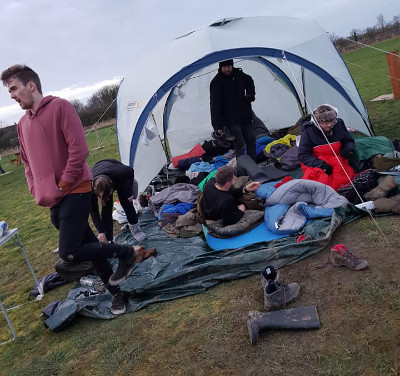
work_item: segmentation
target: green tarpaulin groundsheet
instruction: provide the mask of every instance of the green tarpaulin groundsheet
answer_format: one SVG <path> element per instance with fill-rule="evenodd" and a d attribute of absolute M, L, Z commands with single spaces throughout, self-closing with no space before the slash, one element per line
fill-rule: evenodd
<path fill-rule="evenodd" d="M 175 299 L 199 293 L 221 282 L 246 277 L 260 272 L 268 263 L 278 268 L 295 263 L 320 251 L 326 247 L 335 231 L 339 226 L 366 214 L 352 205 L 348 206 L 336 209 L 332 217 L 313 221 L 303 228 L 302 233 L 313 240 L 297 243 L 298 234 L 268 242 L 231 250 L 214 251 L 207 246 L 203 236 L 198 236 L 186 239 L 180 238 L 173 239 L 166 236 L 159 226 L 153 214 L 148 213 L 140 215 L 140 223 L 148 238 L 143 244 L 146 248 L 154 247 L 158 250 L 156 255 L 136 265 L 130 278 L 121 285 L 122 290 L 129 292 L 130 296 L 126 312 L 134 312 L 150 304 Z M 102 319 L 109 319 L 116 317 L 110 312 L 111 302 L 111 296 L 107 293 L 99 295 L 88 296 L 88 288 L 76 285 L 69 293 L 65 301 L 61 303 L 54 314 L 46 320 L 46 326 L 55 331 L 64 328 L 73 318 L 77 314 Z M 117 243 L 134 245 L 134 241 L 129 232 L 123 232 L 116 237 Z"/>

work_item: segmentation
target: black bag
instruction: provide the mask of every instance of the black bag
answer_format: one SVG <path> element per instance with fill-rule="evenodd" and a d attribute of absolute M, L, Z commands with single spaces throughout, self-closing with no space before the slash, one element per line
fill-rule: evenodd
<path fill-rule="evenodd" d="M 347 198 L 349 202 L 355 205 L 361 203 L 361 200 L 356 191 L 356 190 L 362 198 L 366 192 L 367 193 L 378 185 L 378 179 L 379 175 L 377 169 L 369 169 L 364 171 L 363 171 L 355 176 L 352 181 L 353 184 L 356 189 L 349 183 L 343 186 L 338 189 L 337 193 Z"/>
<path fill-rule="evenodd" d="M 54 289 L 68 282 L 64 279 L 57 273 L 56 272 L 45 276 L 39 279 L 39 284 L 42 284 L 44 293 L 45 293 Z M 31 294 L 34 298 L 35 297 L 39 295 L 38 283 L 37 285 L 36 282 L 34 288 Z"/>
<path fill-rule="evenodd" d="M 86 275 L 94 274 L 95 272 L 91 262 L 90 261 L 80 262 L 67 262 L 61 259 L 60 259 L 55 263 L 55 268 L 58 274 L 66 281 L 75 281 Z"/>

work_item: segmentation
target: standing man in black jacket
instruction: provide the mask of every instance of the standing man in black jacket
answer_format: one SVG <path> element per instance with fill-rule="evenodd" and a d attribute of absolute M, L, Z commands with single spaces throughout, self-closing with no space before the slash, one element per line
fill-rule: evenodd
<path fill-rule="evenodd" d="M 242 69 L 233 67 L 233 60 L 231 59 L 219 63 L 218 73 L 213 79 L 210 84 L 210 101 L 211 119 L 212 125 L 215 131 L 214 134 L 217 137 L 222 137 L 226 134 L 231 133 L 234 137 L 233 141 L 236 157 L 243 155 L 246 149 L 248 155 L 255 161 L 256 155 L 256 140 L 252 122 L 253 120 L 251 102 L 255 101 L 255 89 L 254 82 L 251 76 L 243 73 Z M 229 139 L 229 136 L 225 138 Z"/>
<path fill-rule="evenodd" d="M 142 231 L 138 222 L 138 217 L 135 209 L 132 204 L 133 196 L 134 170 L 130 167 L 125 165 L 114 159 L 106 159 L 98 162 L 92 167 L 93 183 L 92 203 L 90 213 L 94 224 L 98 232 L 98 237 L 99 241 L 105 243 L 113 240 L 113 221 L 112 217 L 113 197 L 113 192 L 116 191 L 121 205 L 124 210 L 128 220 L 128 224 L 134 239 L 140 242 L 146 239 L 146 235 Z M 101 218 L 99 213 L 98 199 L 102 204 Z"/>

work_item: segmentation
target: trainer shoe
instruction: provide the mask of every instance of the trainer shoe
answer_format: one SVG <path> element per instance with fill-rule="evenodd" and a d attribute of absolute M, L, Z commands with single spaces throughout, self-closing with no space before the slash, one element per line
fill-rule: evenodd
<path fill-rule="evenodd" d="M 270 280 L 264 290 L 264 309 L 267 311 L 281 308 L 285 306 L 297 298 L 300 292 L 300 285 L 297 283 L 293 283 L 287 284 L 275 282 L 272 280 Z"/>
<path fill-rule="evenodd" d="M 142 231 L 139 223 L 135 223 L 137 224 L 128 224 L 130 230 L 132 235 L 136 241 L 140 242 L 144 241 L 147 237 L 145 233 Z"/>
<path fill-rule="evenodd" d="M 119 258 L 119 261 L 118 266 L 116 270 L 111 276 L 109 280 L 109 284 L 112 286 L 116 286 L 125 281 L 131 274 L 134 267 L 135 259 L 134 247 L 133 249 L 132 247 L 132 252 L 130 252 L 128 256 L 124 258 Z"/>
<path fill-rule="evenodd" d="M 112 296 L 111 313 L 115 315 L 119 315 L 125 313 L 126 311 L 126 306 L 125 301 L 126 297 L 124 292 L 121 291 Z"/>
<path fill-rule="evenodd" d="M 365 269 L 368 265 L 368 261 L 360 259 L 352 254 L 343 244 L 336 244 L 330 251 L 330 258 L 333 264 L 339 266 L 345 266 L 353 270 L 360 270 Z"/>

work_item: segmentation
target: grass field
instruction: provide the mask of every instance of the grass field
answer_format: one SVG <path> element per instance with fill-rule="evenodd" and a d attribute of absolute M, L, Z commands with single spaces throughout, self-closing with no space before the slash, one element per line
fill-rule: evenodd
<path fill-rule="evenodd" d="M 249 343 L 246 325 L 247 311 L 262 310 L 262 293 L 258 275 L 219 285 L 202 294 L 152 306 L 132 314 L 127 314 L 110 321 L 77 318 L 68 329 L 55 334 L 44 327 L 40 312 L 49 302 L 65 298 L 71 284 L 59 288 L 45 295 L 41 302 L 27 300 L 34 283 L 19 249 L 10 243 L 0 248 L 0 298 L 6 307 L 20 306 L 8 312 L 17 333 L 17 340 L 0 347 L 0 375 L 14 376 L 89 375 L 374 375 L 400 375 L 400 369 L 400 305 L 399 282 L 400 216 L 389 216 L 376 219 L 388 242 L 383 239 L 374 222 L 368 218 L 358 220 L 337 230 L 330 244 L 345 243 L 358 255 L 369 260 L 370 268 L 364 272 L 354 272 L 329 266 L 319 269 L 328 259 L 325 251 L 282 270 L 285 281 L 299 281 L 303 292 L 295 306 L 317 304 L 322 326 L 319 331 L 291 332 L 274 332 L 262 336 L 258 346 L 252 347 Z M 2 166 L 9 174 L 0 177 L 0 220 L 6 219 L 10 228 L 19 227 L 22 242 L 39 277 L 53 272 L 57 255 L 51 252 L 57 245 L 57 233 L 50 223 L 48 210 L 37 207 L 28 192 L 23 169 L 12 164 L 9 158 L 2 158 Z M 360 49 L 344 56 L 367 107 L 376 134 L 384 135 L 392 139 L 400 137 L 400 100 L 371 103 L 373 97 L 391 92 L 385 54 L 372 50 Z M 103 148 L 96 149 L 98 142 L 94 133 L 89 134 L 88 140 L 91 150 L 89 165 L 102 158 L 118 158 L 115 127 L 108 127 L 98 131 Z M 4 318 L 0 315 L 0 343 L 12 337 Z M 400 39 L 376 46 L 386 50 L 400 49 Z"/>

